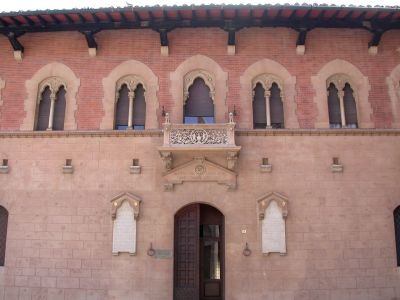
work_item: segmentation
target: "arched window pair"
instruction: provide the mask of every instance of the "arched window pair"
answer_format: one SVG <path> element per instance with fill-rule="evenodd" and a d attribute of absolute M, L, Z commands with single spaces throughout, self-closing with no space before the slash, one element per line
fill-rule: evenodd
<path fill-rule="evenodd" d="M 253 82 L 253 129 L 278 128 L 284 128 L 284 116 L 281 85 L 280 80 L 270 75 L 260 75 Z"/>
<path fill-rule="evenodd" d="M 336 75 L 327 80 L 327 84 L 328 98 L 328 102 L 329 120 L 330 128 L 358 128 L 357 112 L 356 105 L 355 94 L 349 79 L 342 75 Z"/>
<path fill-rule="evenodd" d="M 64 130 L 64 125 L 66 102 L 66 96 L 65 98 L 67 88 L 65 82 L 61 78 L 55 77 L 51 77 L 42 82 L 39 86 L 38 104 L 36 118 L 36 122 L 35 129 L 39 131 L 50 130 Z"/>
<path fill-rule="evenodd" d="M 117 101 L 115 111 L 115 124 L 114 128 L 118 130 L 129 129 L 137 129 L 135 130 L 145 129 L 146 102 L 145 101 L 145 86 L 143 82 L 139 77 L 133 76 L 125 76 L 117 82 L 117 92 L 116 97 Z"/>

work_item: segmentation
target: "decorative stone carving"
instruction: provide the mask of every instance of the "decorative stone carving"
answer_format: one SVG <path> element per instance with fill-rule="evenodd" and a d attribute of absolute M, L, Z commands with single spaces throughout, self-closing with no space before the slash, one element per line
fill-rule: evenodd
<path fill-rule="evenodd" d="M 277 84 L 280 90 L 280 92 L 281 100 L 284 101 L 284 91 L 282 81 L 277 77 L 271 74 L 261 74 L 253 79 L 252 84 L 252 89 L 254 92 L 254 89 L 259 82 L 263 87 L 266 92 L 270 90 L 272 86 L 273 82 Z"/>
<path fill-rule="evenodd" d="M 164 181 L 165 179 L 164 188 L 165 191 L 172 191 L 175 184 L 181 184 L 185 182 L 215 182 L 219 184 L 226 185 L 228 189 L 235 189 L 237 185 L 236 181 L 237 179 L 237 175 L 236 173 L 217 164 L 211 162 L 205 159 L 205 157 L 197 157 L 191 161 L 175 168 L 169 172 L 164 175 Z"/>
<path fill-rule="evenodd" d="M 346 83 L 348 83 L 353 89 L 354 85 L 351 80 L 347 75 L 343 74 L 335 74 L 327 79 L 326 86 L 327 90 L 331 83 L 339 90 L 337 91 L 343 91 L 344 88 Z M 354 89 L 353 92 L 354 98 L 356 94 L 356 92 Z"/>
<path fill-rule="evenodd" d="M 112 254 L 117 255 L 121 252 L 127 252 L 131 254 L 131 255 L 135 255 L 136 251 L 136 222 L 138 218 L 139 214 L 140 204 L 141 200 L 136 196 L 129 193 L 125 193 L 118 196 L 111 200 L 112 206 L 113 232 L 113 247 Z"/>
<path fill-rule="evenodd" d="M 288 212 L 287 208 L 288 204 L 288 199 L 280 194 L 274 192 L 264 196 L 257 200 L 259 213 L 259 217 L 261 221 L 261 231 L 262 253 L 267 255 L 272 252 L 277 252 L 282 255 L 286 254 L 286 245 L 285 222 Z"/>
<path fill-rule="evenodd" d="M 116 88 L 116 94 L 115 101 L 116 103 L 119 97 L 119 92 L 122 86 L 125 85 L 126 85 L 129 91 L 130 92 L 134 93 L 138 85 L 141 84 L 143 87 L 145 91 L 145 99 L 146 97 L 146 87 L 144 83 L 143 79 L 138 76 L 134 75 L 128 75 L 121 78 L 117 81 Z"/>
<path fill-rule="evenodd" d="M 172 168 L 172 153 L 167 151 L 160 151 L 160 155 L 164 164 L 164 170 L 166 171 L 170 171 Z"/>
<path fill-rule="evenodd" d="M 192 144 L 190 145 L 201 144 L 227 144 L 228 137 L 227 136 L 227 129 L 204 129 L 200 128 L 198 129 L 172 129 L 170 135 L 170 144 L 174 145 Z"/>
<path fill-rule="evenodd" d="M 41 82 L 39 86 L 38 93 L 38 102 L 39 102 L 43 99 L 41 99 L 43 91 L 48 87 L 50 90 L 51 94 L 50 98 L 54 97 L 55 98 L 57 93 L 62 86 L 67 92 L 67 86 L 66 82 L 62 79 L 58 77 L 50 77 Z"/>
<path fill-rule="evenodd" d="M 210 96 L 214 102 L 215 98 L 215 83 L 212 75 L 206 71 L 204 70 L 195 70 L 188 73 L 184 76 L 184 101 L 185 103 L 189 96 L 189 89 L 193 84 L 194 81 L 198 78 L 200 78 L 204 80 L 205 84 L 209 87 L 210 91 Z"/>
<path fill-rule="evenodd" d="M 193 156 L 202 156 L 205 151 L 219 151 L 226 152 L 226 154 L 228 169 L 234 170 L 238 157 L 239 152 L 241 147 L 235 145 L 235 133 L 234 131 L 235 123 L 233 122 L 221 124 L 173 124 L 165 122 L 163 126 L 164 140 L 163 146 L 159 148 L 160 155 L 163 161 L 165 171 L 169 172 L 172 168 L 172 154 L 176 154 L 182 152 L 190 152 L 194 154 Z"/>

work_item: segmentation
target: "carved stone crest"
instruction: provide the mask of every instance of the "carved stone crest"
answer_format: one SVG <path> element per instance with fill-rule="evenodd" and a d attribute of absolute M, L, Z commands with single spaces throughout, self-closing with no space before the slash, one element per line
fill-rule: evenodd
<path fill-rule="evenodd" d="M 226 185 L 228 189 L 235 189 L 237 184 L 237 174 L 230 170 L 207 160 L 203 157 L 197 157 L 191 161 L 175 168 L 165 174 L 164 177 L 165 182 L 164 185 L 164 191 L 172 191 L 174 184 L 182 184 L 185 182 L 215 182 L 219 184 Z"/>

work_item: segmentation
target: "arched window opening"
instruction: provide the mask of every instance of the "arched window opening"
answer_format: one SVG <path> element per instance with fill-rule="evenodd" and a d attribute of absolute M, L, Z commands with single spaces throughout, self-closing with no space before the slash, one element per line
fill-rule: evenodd
<path fill-rule="evenodd" d="M 40 96 L 39 102 L 39 106 L 37 119 L 37 123 L 36 130 L 41 131 L 43 131 L 47 129 L 49 124 L 49 120 L 50 112 L 51 101 L 50 96 L 51 98 L 51 92 L 49 87 L 47 86 L 43 91 Z"/>
<path fill-rule="evenodd" d="M 265 129 L 267 126 L 266 109 L 265 90 L 261 83 L 257 83 L 254 89 L 253 108 L 253 128 L 256 129 Z"/>
<path fill-rule="evenodd" d="M 65 97 L 66 91 L 63 85 L 59 90 L 56 95 L 56 98 L 54 106 L 53 130 L 64 130 L 64 124 L 65 114 L 66 102 Z"/>
<path fill-rule="evenodd" d="M 145 122 L 146 108 L 145 95 L 145 91 L 143 85 L 139 84 L 136 89 L 135 92 L 135 98 L 133 102 L 133 117 L 132 115 L 133 123 L 133 129 L 145 129 Z"/>
<path fill-rule="evenodd" d="M 210 95 L 210 90 L 202 78 L 196 78 L 193 83 L 189 90 L 189 95 L 184 108 L 184 123 L 189 124 L 215 123 L 214 112 L 214 104 L 212 99 Z"/>
<path fill-rule="evenodd" d="M 256 83 L 253 92 L 253 129 L 278 128 L 284 128 L 284 118 L 283 103 L 281 95 L 281 91 L 278 84 L 272 81 L 270 77 L 265 75 L 261 78 L 263 83 L 259 82 Z"/>
<path fill-rule="evenodd" d="M 8 215 L 8 211 L 2 206 L 0 206 L 0 266 L 4 266 L 5 262 L 5 257 L 6 245 L 7 235 Z"/>
<path fill-rule="evenodd" d="M 328 107 L 330 128 L 358 128 L 357 114 L 357 110 L 356 103 L 355 94 L 349 82 L 350 82 L 348 78 L 344 75 L 338 74 L 340 75 L 335 75 L 328 79 L 327 86 Z"/>
<path fill-rule="evenodd" d="M 344 92 L 344 98 L 343 103 L 344 101 L 344 106 L 346 125 L 347 128 L 356 128 L 358 127 L 357 116 L 356 104 L 355 99 L 353 94 L 353 90 L 350 85 L 350 84 L 346 83 L 343 90 Z"/>
<path fill-rule="evenodd" d="M 44 81 L 39 85 L 39 89 L 38 104 L 36 118 L 36 124 L 35 129 L 39 131 L 50 130 L 64 130 L 64 124 L 66 104 L 66 92 L 67 88 L 65 82 L 61 78 L 57 77 L 50 77 Z"/>
<path fill-rule="evenodd" d="M 115 129 L 120 130 L 126 129 L 128 128 L 129 110 L 129 90 L 126 84 L 123 84 L 120 89 L 118 95 L 119 96 L 117 102 L 116 106 L 115 125 Z"/>
<path fill-rule="evenodd" d="M 328 104 L 329 118 L 330 128 L 341 128 L 341 119 L 340 102 L 337 89 L 333 83 L 331 83 L 328 88 Z"/>
<path fill-rule="evenodd" d="M 270 105 L 271 123 L 271 127 L 274 128 L 284 128 L 284 119 L 283 104 L 281 96 L 281 91 L 278 85 L 274 82 L 271 87 L 270 92 Z"/>
<path fill-rule="evenodd" d="M 397 261 L 397 266 L 400 267 L 400 206 L 399 206 L 394 210 L 393 215 L 394 213 L 394 218 L 395 236 L 396 245 Z"/>

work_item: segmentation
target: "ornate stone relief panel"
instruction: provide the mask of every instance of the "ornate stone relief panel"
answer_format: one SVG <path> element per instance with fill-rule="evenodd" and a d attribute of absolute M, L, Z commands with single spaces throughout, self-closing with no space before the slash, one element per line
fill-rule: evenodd
<path fill-rule="evenodd" d="M 173 186 L 176 184 L 181 184 L 185 182 L 215 182 L 219 184 L 226 185 L 228 189 L 235 189 L 237 185 L 237 174 L 234 172 L 217 164 L 211 162 L 207 160 L 203 157 L 198 157 L 189 162 L 175 168 L 165 174 L 164 177 L 165 182 L 164 184 L 164 188 L 167 192 L 173 190 Z"/>
<path fill-rule="evenodd" d="M 252 87 L 253 93 L 254 95 L 254 88 L 256 87 L 257 83 L 260 83 L 266 91 L 270 90 L 273 83 L 277 84 L 280 90 L 280 95 L 283 102 L 284 100 L 284 91 L 282 81 L 277 77 L 271 74 L 261 74 L 256 77 L 252 82 Z"/>
<path fill-rule="evenodd" d="M 113 237 L 112 254 L 117 255 L 121 252 L 127 252 L 132 255 L 135 255 L 136 251 L 136 224 L 139 214 L 140 208 L 140 204 L 141 200 L 136 196 L 129 193 L 124 193 L 111 200 L 112 206 L 113 232 Z"/>
<path fill-rule="evenodd" d="M 38 98 L 39 102 L 41 100 L 41 96 L 46 87 L 49 87 L 51 93 L 51 97 L 56 97 L 56 95 L 60 88 L 63 87 L 67 92 L 67 85 L 65 81 L 61 78 L 57 77 L 50 77 L 41 82 L 39 86 L 38 94 Z"/>
<path fill-rule="evenodd" d="M 288 199 L 282 195 L 275 193 L 270 193 L 257 200 L 258 204 L 259 216 L 261 223 L 261 235 L 262 253 L 267 255 L 273 252 L 279 253 L 282 255 L 286 254 L 286 240 L 285 219 L 288 213 L 287 207 L 288 205 Z"/>
<path fill-rule="evenodd" d="M 146 91 L 146 87 L 144 83 L 143 79 L 138 76 L 134 75 L 128 75 L 121 78 L 117 81 L 116 88 L 116 94 L 115 101 L 117 101 L 119 97 L 119 92 L 121 88 L 124 84 L 126 85 L 129 91 L 129 92 L 134 93 L 134 92 L 139 84 L 141 84 Z"/>
<path fill-rule="evenodd" d="M 344 88 L 346 83 L 348 83 L 351 87 L 353 90 L 353 94 L 355 99 L 357 99 L 357 90 L 355 89 L 355 85 L 353 84 L 351 80 L 347 75 L 343 74 L 335 74 L 327 79 L 326 86 L 327 90 L 331 83 L 335 85 L 339 92 L 342 91 L 343 91 Z"/>
<path fill-rule="evenodd" d="M 205 84 L 209 87 L 210 91 L 210 96 L 214 102 L 215 98 L 215 80 L 214 80 L 212 75 L 204 70 L 195 70 L 188 73 L 184 76 L 184 101 L 185 103 L 189 96 L 189 88 L 192 86 L 195 79 L 200 78 L 204 80 Z"/>

